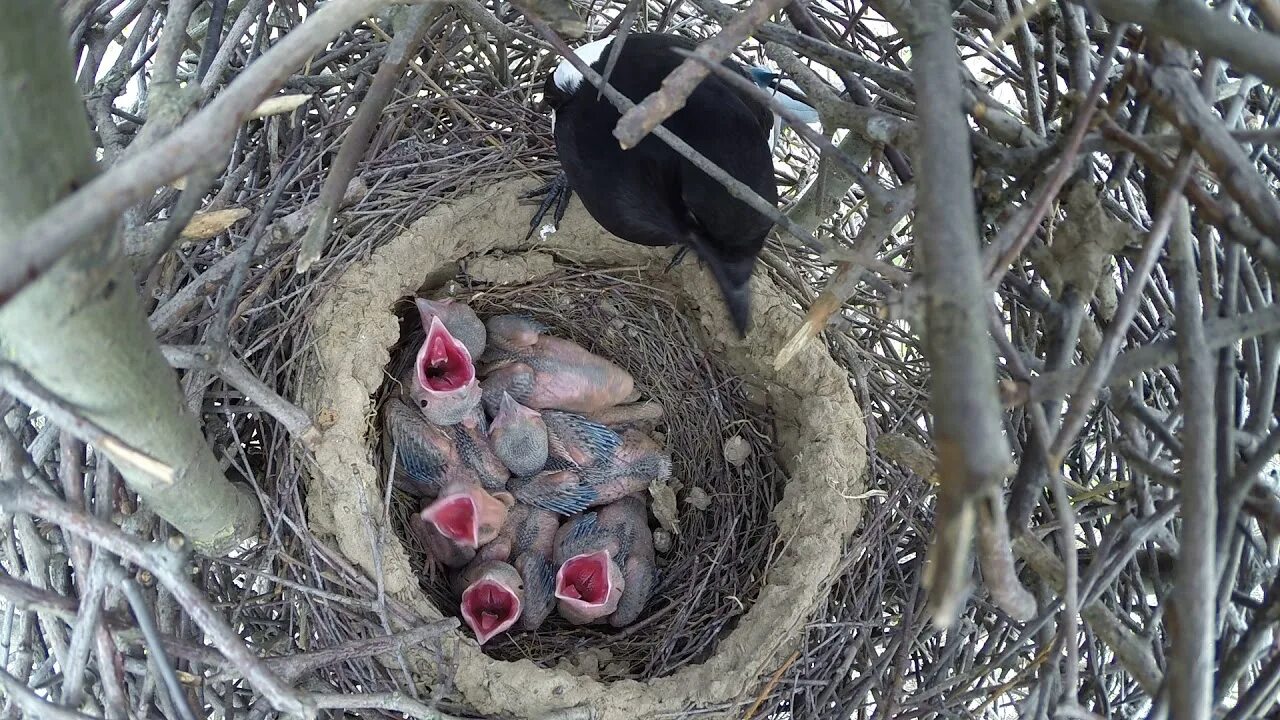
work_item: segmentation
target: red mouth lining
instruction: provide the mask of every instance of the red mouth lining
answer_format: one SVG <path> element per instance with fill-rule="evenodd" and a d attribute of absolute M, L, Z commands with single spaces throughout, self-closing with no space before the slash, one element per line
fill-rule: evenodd
<path fill-rule="evenodd" d="M 477 541 L 477 512 L 474 501 L 467 494 L 437 501 L 427 510 L 426 519 L 433 523 L 442 535 L 458 543 L 474 545 Z"/>
<path fill-rule="evenodd" d="M 446 392 L 460 389 L 475 379 L 475 370 L 471 360 L 464 346 L 450 335 L 438 318 L 433 318 L 427 337 L 418 354 L 417 376 L 419 382 L 424 388 L 437 392 Z"/>
<path fill-rule="evenodd" d="M 602 605 L 607 599 L 610 588 L 607 556 L 597 553 L 591 555 L 576 557 L 564 563 L 559 574 L 556 596 L 577 600 L 589 605 Z"/>
<path fill-rule="evenodd" d="M 503 585 L 493 580 L 481 580 L 467 589 L 462 600 L 462 608 L 464 616 L 479 635 L 486 637 L 497 631 L 504 624 L 515 620 L 520 610 L 520 602 L 514 593 Z"/>

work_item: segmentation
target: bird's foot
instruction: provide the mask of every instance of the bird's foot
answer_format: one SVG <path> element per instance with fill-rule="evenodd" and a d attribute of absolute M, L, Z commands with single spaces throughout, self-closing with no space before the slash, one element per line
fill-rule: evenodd
<path fill-rule="evenodd" d="M 566 174 L 562 170 L 558 175 L 545 185 L 520 195 L 520 199 L 527 199 L 544 196 L 529 225 L 529 230 L 525 237 L 527 241 L 541 222 L 542 222 L 551 206 L 556 205 L 553 215 L 552 230 L 557 229 L 566 212 L 569 201 L 572 195 L 572 191 Z"/>
<path fill-rule="evenodd" d="M 682 262 L 689 249 L 688 245 L 680 245 L 663 271 L 665 275 Z"/>

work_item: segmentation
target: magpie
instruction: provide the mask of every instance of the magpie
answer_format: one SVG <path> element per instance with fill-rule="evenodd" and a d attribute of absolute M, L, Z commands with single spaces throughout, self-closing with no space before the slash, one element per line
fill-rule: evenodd
<path fill-rule="evenodd" d="M 803 93 L 793 81 L 781 79 L 780 75 L 762 66 L 752 66 L 748 70 L 751 77 L 758 86 L 770 92 L 780 105 L 790 111 L 808 125 L 820 123 L 820 119 L 816 109 L 796 98 L 803 97 Z M 774 114 L 770 143 L 771 147 L 776 147 L 784 120 L 780 116 Z"/>
<path fill-rule="evenodd" d="M 535 224 L 554 200 L 560 200 L 555 219 L 559 221 L 570 190 L 576 192 L 590 215 L 609 232 L 629 242 L 647 246 L 678 246 L 672 265 L 691 249 L 713 274 L 739 337 L 746 337 L 750 319 L 749 277 L 774 221 L 729 194 L 726 188 L 651 134 L 634 147 L 623 151 L 612 132 L 621 115 L 566 59 L 544 81 L 544 102 L 552 111 L 552 127 L 563 176 L 528 195 L 549 193 L 534 220 Z M 712 75 L 702 80 L 683 106 L 662 125 L 774 206 L 778 203 L 770 140 L 774 117 L 767 106 Z M 686 59 L 674 49 L 695 50 L 696 42 L 667 33 L 634 33 L 627 35 L 608 81 L 620 93 L 637 103 L 659 88 L 664 78 Z M 610 36 L 579 47 L 574 53 L 601 75 L 615 38 Z M 745 67 L 726 59 L 723 65 L 751 80 Z"/>

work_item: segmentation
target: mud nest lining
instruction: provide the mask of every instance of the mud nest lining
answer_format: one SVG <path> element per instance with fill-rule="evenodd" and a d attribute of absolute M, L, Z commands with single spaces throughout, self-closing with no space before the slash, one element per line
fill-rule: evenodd
<path fill-rule="evenodd" d="M 642 617 L 632 625 L 616 630 L 599 626 L 573 626 L 554 612 L 538 631 L 504 633 L 485 644 L 485 654 L 500 660 L 528 659 L 545 668 L 568 664 L 567 669 L 603 680 L 655 678 L 707 658 L 756 597 L 775 551 L 776 528 L 769 517 L 785 477 L 774 459 L 773 423 L 761 403 L 751 401 L 754 390 L 701 348 L 699 338 L 670 294 L 612 272 L 563 267 L 552 275 L 523 286 L 486 288 L 459 276 L 457 298 L 471 305 L 483 319 L 508 312 L 529 316 L 550 326 L 552 335 L 569 339 L 625 368 L 633 376 L 644 400 L 656 400 L 666 411 L 654 430 L 673 460 L 671 487 L 677 492 L 678 531 L 668 551 L 658 553 L 661 579 Z M 423 590 L 442 611 L 457 613 L 458 604 L 446 577 L 407 530 L 407 520 L 419 507 L 407 494 L 394 490 L 391 511 L 398 536 L 406 543 Z M 397 370 L 410 360 L 423 335 L 410 302 L 396 309 L 402 321 L 402 340 L 393 350 L 389 377 L 377 395 L 379 405 L 391 390 Z M 386 477 L 380 454 L 375 454 L 379 475 Z"/>

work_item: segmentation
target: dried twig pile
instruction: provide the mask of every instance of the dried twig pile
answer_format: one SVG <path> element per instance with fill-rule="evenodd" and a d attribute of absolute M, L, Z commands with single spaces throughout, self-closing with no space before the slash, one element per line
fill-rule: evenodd
<path fill-rule="evenodd" d="M 1009 0 L 904 3 L 795 0 L 756 29 L 743 54 L 781 68 L 799 84 L 858 173 L 788 133 L 779 170 L 788 218 L 822 250 L 780 231 L 765 270 L 808 309 L 866 408 L 875 496 L 826 602 L 793 655 L 733 712 L 798 717 L 1051 717 L 1206 717 L 1215 706 L 1231 720 L 1261 715 L 1280 693 L 1280 658 L 1274 648 L 1280 494 L 1275 476 L 1280 210 L 1280 14 L 1272 0 L 1206 6 L 1193 0 L 1027 3 Z M 152 327 L 227 476 L 252 488 L 262 507 L 262 532 L 229 556 L 191 555 L 122 482 L 112 462 L 145 461 L 94 423 L 96 408 L 68 403 L 43 387 L 39 369 L 0 362 L 0 503 L 5 511 L 0 647 L 6 716 L 195 717 L 213 713 L 264 718 L 288 709 L 363 708 L 422 717 L 465 714 L 445 684 L 421 688 L 407 666 L 389 671 L 370 655 L 432 640 L 447 624 L 425 625 L 308 531 L 301 484 L 309 439 L 325 425 L 294 407 L 311 313 L 330 280 L 440 201 L 489 183 L 553 167 L 548 120 L 533 109 L 542 76 L 553 63 L 542 24 L 502 4 L 430 3 L 382 17 L 378 0 L 210 0 L 63 0 L 64 33 L 25 52 L 71 52 L 103 173 L 58 187 L 26 225 L 0 230 L 0 303 L 122 216 L 120 238 Z M 688 647 L 611 640 L 611 651 L 657 674 L 698 657 L 729 613 L 690 605 L 692 616 L 661 621 L 697 630 Z M 708 0 L 637 2 L 626 5 L 643 27 L 710 38 L 742 8 Z M 621 23 L 623 3 L 574 4 L 593 32 Z M 500 651 L 546 662 L 570 649 L 565 634 Z M 48 88 L 0 82 L 0 108 L 18 107 L 13 94 Z M 757 567 L 771 538 L 729 549 Z M 976 591 L 965 597 L 971 533 L 980 563 Z M 22 64 L 0 29 L 0 70 Z M 343 155 L 344 142 L 366 132 L 370 142 Z"/>

